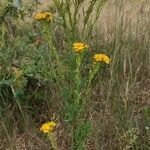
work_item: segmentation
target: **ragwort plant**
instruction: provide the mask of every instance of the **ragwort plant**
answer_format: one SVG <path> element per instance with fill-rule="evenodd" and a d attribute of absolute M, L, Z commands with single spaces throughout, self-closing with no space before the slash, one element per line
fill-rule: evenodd
<path fill-rule="evenodd" d="M 47 135 L 47 137 L 49 140 L 53 149 L 56 150 L 57 150 L 57 145 L 55 136 L 53 132 L 54 128 L 56 127 L 56 123 L 52 121 L 45 123 L 41 126 L 40 131 L 41 131 Z"/>
<path fill-rule="evenodd" d="M 85 55 L 89 49 L 89 45 L 82 42 L 76 39 L 76 41 L 77 42 L 73 42 L 71 38 L 71 43 L 70 49 L 71 55 L 66 51 L 65 55 L 67 58 L 72 57 L 73 59 L 72 63 L 74 64 L 70 67 L 70 64 L 66 63 L 63 58 L 57 50 L 54 45 L 54 38 L 53 24 L 55 21 L 53 14 L 48 12 L 42 12 L 44 13 L 39 13 L 35 15 L 35 19 L 41 23 L 42 29 L 43 37 L 48 44 L 49 50 L 49 56 L 48 56 L 51 69 L 52 76 L 55 80 L 59 90 L 60 94 L 63 98 L 63 104 L 62 108 L 63 112 L 62 117 L 66 125 L 66 129 L 71 138 L 71 143 L 70 148 L 76 150 L 80 150 L 85 148 L 85 143 L 91 131 L 92 127 L 90 122 L 88 118 L 87 112 L 88 100 L 90 100 L 91 86 L 92 81 L 95 75 L 99 70 L 103 63 L 110 64 L 110 59 L 107 55 L 103 54 L 95 54 L 90 60 L 90 67 L 87 73 L 87 77 L 85 78 L 82 72 L 84 69 L 84 63 Z M 66 44 L 70 45 L 70 42 Z"/>

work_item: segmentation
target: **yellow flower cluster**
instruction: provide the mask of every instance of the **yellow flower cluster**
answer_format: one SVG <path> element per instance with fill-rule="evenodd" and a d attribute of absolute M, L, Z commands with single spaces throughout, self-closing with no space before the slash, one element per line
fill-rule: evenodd
<path fill-rule="evenodd" d="M 51 133 L 54 129 L 56 125 L 56 123 L 52 121 L 50 122 L 45 123 L 41 126 L 40 131 L 41 131 L 45 133 Z"/>
<path fill-rule="evenodd" d="M 95 54 L 93 57 L 93 59 L 94 63 L 101 62 L 101 61 L 106 63 L 109 64 L 110 63 L 110 59 L 107 55 L 103 54 Z M 89 47 L 88 45 L 83 43 L 77 42 L 73 44 L 73 48 L 76 53 L 82 53 L 85 49 Z"/>
<path fill-rule="evenodd" d="M 82 53 L 87 47 L 88 49 L 88 45 L 83 43 L 79 43 L 77 42 L 73 44 L 73 48 L 76 53 Z"/>
<path fill-rule="evenodd" d="M 50 21 L 54 20 L 53 19 L 53 14 L 49 12 L 44 12 L 46 13 L 37 13 L 34 18 L 39 21 L 45 20 Z"/>
<path fill-rule="evenodd" d="M 110 63 L 110 59 L 107 55 L 103 54 L 95 54 L 93 57 L 95 64 L 97 62 L 101 62 L 101 61 L 106 63 L 109 64 Z"/>

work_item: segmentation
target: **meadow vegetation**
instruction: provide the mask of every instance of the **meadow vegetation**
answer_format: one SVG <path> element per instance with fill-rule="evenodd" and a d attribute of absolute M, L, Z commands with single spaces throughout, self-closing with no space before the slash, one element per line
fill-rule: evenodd
<path fill-rule="evenodd" d="M 0 3 L 0 149 L 5 150 L 85 150 L 150 150 L 150 2 L 146 0 L 55 0 L 39 2 L 31 0 L 23 1 L 22 5 L 19 1 L 9 0 L 1 0 Z"/>

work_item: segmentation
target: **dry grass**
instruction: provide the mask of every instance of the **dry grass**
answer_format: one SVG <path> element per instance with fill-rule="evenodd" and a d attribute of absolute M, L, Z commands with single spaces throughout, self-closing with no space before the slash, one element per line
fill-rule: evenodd
<path fill-rule="evenodd" d="M 96 51 L 103 49 L 112 56 L 112 63 L 109 69 L 104 71 L 103 73 L 99 73 L 93 84 L 93 92 L 91 97 L 92 101 L 90 109 L 88 111 L 88 115 L 93 125 L 93 130 L 86 144 L 87 150 L 127 150 L 126 146 L 132 138 L 125 139 L 121 142 L 121 137 L 128 134 L 128 131 L 135 129 L 135 133 L 131 133 L 134 135 L 138 135 L 138 144 L 130 148 L 132 150 L 148 150 L 148 142 L 149 135 L 146 128 L 149 124 L 149 112 L 148 112 L 150 104 L 150 77 L 149 79 L 150 71 L 150 32 L 149 28 L 150 24 L 150 0 L 123 0 L 123 4 L 119 5 L 120 0 L 109 0 L 102 11 L 99 19 L 96 24 L 94 32 L 91 38 L 91 53 L 93 53 L 93 48 Z M 0 133 L 0 149 L 5 150 L 9 150 L 13 149 L 20 150 L 49 150 L 49 143 L 38 131 L 40 124 L 44 119 L 46 120 L 58 112 L 58 108 L 61 103 L 59 99 L 56 87 L 47 86 L 42 89 L 44 92 L 46 100 L 42 103 L 34 103 L 36 100 L 35 96 L 31 99 L 33 104 L 32 109 L 37 109 L 38 113 L 33 115 L 25 106 L 23 109 L 26 114 L 26 124 L 24 128 L 21 123 L 22 119 L 18 118 L 18 114 L 20 115 L 16 110 L 11 104 L 4 109 L 6 114 L 0 122 Z M 65 133 L 64 128 L 59 124 L 57 131 L 57 135 L 59 150 L 69 150 L 68 145 L 69 145 L 68 141 L 69 137 Z M 45 9 L 48 5 L 52 3 L 52 0 L 41 0 L 41 5 L 38 6 L 38 11 Z M 13 121 L 14 125 L 9 128 L 9 123 L 11 126 Z M 124 147 L 123 142 L 128 142 Z M 88 5 L 88 1 L 87 3 L 84 5 Z M 91 16 L 96 14 L 93 13 Z"/>

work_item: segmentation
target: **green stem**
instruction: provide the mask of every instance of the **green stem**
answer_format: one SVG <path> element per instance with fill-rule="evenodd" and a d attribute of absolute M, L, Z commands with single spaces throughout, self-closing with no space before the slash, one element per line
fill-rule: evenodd
<path fill-rule="evenodd" d="M 97 64 L 93 64 L 93 67 L 92 68 L 89 72 L 89 78 L 87 86 L 86 91 L 90 91 L 89 90 L 91 86 L 91 84 L 95 74 L 97 73 L 100 67 L 100 64 L 98 62 Z"/>
<path fill-rule="evenodd" d="M 59 85 L 62 85 L 62 83 L 64 80 L 64 76 L 62 63 L 61 63 L 59 54 L 58 53 L 56 50 L 56 49 L 53 45 L 52 32 L 50 28 L 49 30 L 49 26 L 46 24 L 44 24 L 45 36 L 46 34 L 45 39 L 46 40 L 48 41 L 48 45 L 51 53 L 50 54 L 50 61 L 53 69 L 52 73 L 53 72 L 56 79 L 59 79 L 59 81 L 57 81 Z M 58 70 L 54 69 L 54 64 L 55 64 L 52 59 L 53 55 L 55 57 L 57 66 L 58 68 Z M 59 78 L 57 74 L 58 74 L 58 72 L 60 76 Z"/>
<path fill-rule="evenodd" d="M 77 55 L 76 60 L 76 67 L 75 74 L 76 72 L 75 76 L 76 88 L 75 90 L 76 94 L 76 103 L 78 104 L 80 100 L 80 95 L 81 91 L 80 93 L 81 78 L 80 68 L 81 64 L 82 56 L 81 55 Z"/>
<path fill-rule="evenodd" d="M 54 150 L 58 150 L 57 146 L 56 139 L 52 133 L 48 133 L 48 137 L 50 141 L 51 145 L 53 149 Z"/>
<path fill-rule="evenodd" d="M 77 91 L 79 90 L 80 82 L 81 78 L 80 80 L 80 69 L 81 63 L 81 59 L 80 55 L 77 55 L 76 60 L 76 71 L 75 69 L 76 73 L 75 78 L 76 79 L 76 83 Z"/>

